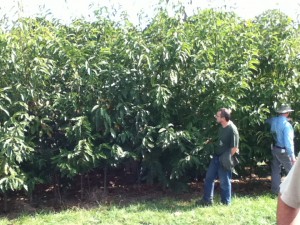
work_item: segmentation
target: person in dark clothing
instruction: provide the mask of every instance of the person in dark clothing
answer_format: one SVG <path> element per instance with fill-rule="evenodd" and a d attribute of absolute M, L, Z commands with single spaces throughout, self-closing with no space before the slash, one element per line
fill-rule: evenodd
<path fill-rule="evenodd" d="M 214 185 L 215 179 L 219 178 L 221 191 L 221 202 L 226 205 L 229 205 L 231 202 L 231 181 L 233 165 L 232 158 L 234 154 L 238 153 L 239 139 L 239 134 L 237 128 L 234 124 L 230 119 L 231 115 L 231 111 L 225 108 L 221 108 L 215 116 L 217 122 L 221 125 L 218 132 L 218 147 L 214 153 L 213 157 L 209 165 L 206 175 L 204 185 L 204 194 L 201 200 L 195 203 L 202 206 L 213 205 Z"/>

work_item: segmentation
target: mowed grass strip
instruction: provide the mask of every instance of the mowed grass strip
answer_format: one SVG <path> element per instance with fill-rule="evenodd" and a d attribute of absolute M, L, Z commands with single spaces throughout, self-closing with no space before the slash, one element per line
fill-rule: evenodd
<path fill-rule="evenodd" d="M 248 225 L 252 224 L 267 225 L 276 224 L 276 209 L 277 199 L 273 196 L 269 194 L 264 195 L 248 197 L 234 197 L 233 202 L 231 206 L 226 206 L 216 203 L 211 207 L 199 207 L 195 205 L 196 199 L 184 200 L 180 200 L 169 197 L 165 197 L 158 199 L 154 199 L 145 201 L 135 202 L 125 205 L 113 204 L 109 206 L 105 205 L 99 205 L 89 209 L 84 209 L 75 207 L 59 212 L 43 211 L 32 214 L 23 214 L 13 220 L 2 216 L 0 220 L 0 225 L 7 225 L 11 224 L 16 225 L 52 225 L 78 225 L 98 224 L 117 225 L 153 225 L 170 224 L 174 225 L 195 224 L 204 225 L 211 224 L 220 225 L 224 224 L 237 225 L 243 224 Z"/>

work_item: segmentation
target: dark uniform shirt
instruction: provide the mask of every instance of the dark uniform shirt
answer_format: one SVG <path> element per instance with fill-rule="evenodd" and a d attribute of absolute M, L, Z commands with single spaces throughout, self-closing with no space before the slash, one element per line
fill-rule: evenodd
<path fill-rule="evenodd" d="M 239 143 L 239 134 L 236 126 L 231 122 L 225 127 L 220 127 L 219 129 L 218 136 L 219 138 L 218 143 L 218 147 L 215 153 L 216 155 L 220 155 L 225 152 L 228 151 L 232 151 L 230 150 L 234 147 L 238 147 Z"/>

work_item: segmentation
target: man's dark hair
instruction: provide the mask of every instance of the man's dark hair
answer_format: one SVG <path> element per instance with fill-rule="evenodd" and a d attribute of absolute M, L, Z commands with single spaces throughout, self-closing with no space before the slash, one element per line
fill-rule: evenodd
<path fill-rule="evenodd" d="M 231 110 L 226 108 L 222 108 L 218 111 L 220 111 L 220 116 L 225 118 L 226 121 L 229 121 L 231 117 Z"/>

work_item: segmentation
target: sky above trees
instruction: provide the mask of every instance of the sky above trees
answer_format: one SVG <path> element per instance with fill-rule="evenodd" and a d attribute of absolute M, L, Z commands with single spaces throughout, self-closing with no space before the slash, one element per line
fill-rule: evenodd
<path fill-rule="evenodd" d="M 139 20 L 139 13 L 143 12 L 145 14 L 150 18 L 155 14 L 155 8 L 160 2 L 163 3 L 168 2 L 169 10 L 172 11 L 174 4 L 181 3 L 186 6 L 186 12 L 191 15 L 196 9 L 216 8 L 234 11 L 243 18 L 252 18 L 268 9 L 279 9 L 286 14 L 287 14 L 295 20 L 299 22 L 300 18 L 298 15 L 300 11 L 300 0 L 218 0 L 184 0 L 142 0 L 144 1 L 136 0 L 59 0 L 14 0 L 10 1 L 4 0 L 0 0 L 1 5 L 0 10 L 1 15 L 7 16 L 12 20 L 24 16 L 33 16 L 47 13 L 53 17 L 68 23 L 75 18 L 83 17 L 87 19 L 92 19 L 94 10 L 104 6 L 109 7 L 114 6 L 119 12 L 123 11 L 127 12 L 130 20 L 135 24 L 142 23 Z"/>

